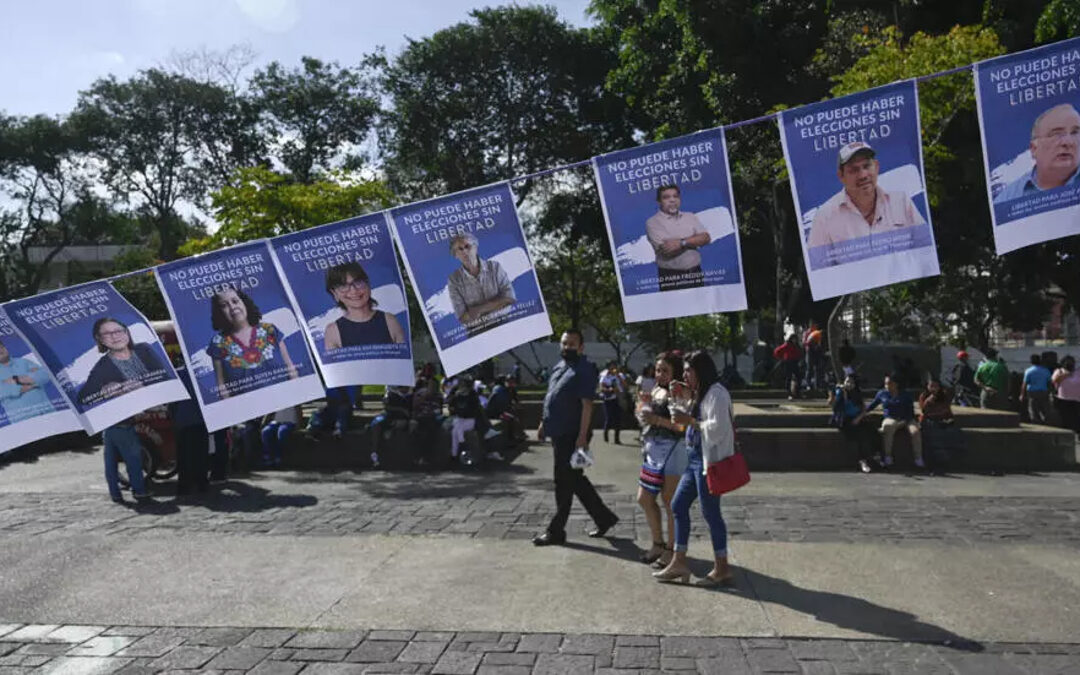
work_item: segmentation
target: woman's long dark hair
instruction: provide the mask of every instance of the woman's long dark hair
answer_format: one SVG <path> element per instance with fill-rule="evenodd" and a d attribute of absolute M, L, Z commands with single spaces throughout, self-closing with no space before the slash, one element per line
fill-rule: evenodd
<path fill-rule="evenodd" d="M 671 367 L 672 373 L 672 381 L 681 381 L 683 377 L 684 365 L 684 361 L 680 355 L 672 351 L 667 351 L 658 355 L 655 360 L 665 362 Z"/>
<path fill-rule="evenodd" d="M 693 369 L 698 381 L 698 386 L 695 398 L 695 405 L 701 401 L 711 386 L 721 379 L 715 363 L 711 356 L 705 350 L 696 350 L 685 359 L 685 368 Z"/>
<path fill-rule="evenodd" d="M 852 379 L 854 387 L 850 392 L 841 386 L 841 390 L 848 401 L 854 403 L 860 407 L 864 407 L 864 396 L 860 386 L 859 379 L 855 375 L 852 375 L 845 377 L 845 382 L 848 377 Z"/>
<path fill-rule="evenodd" d="M 227 290 L 235 292 L 245 306 L 248 324 L 253 327 L 257 327 L 262 318 L 262 313 L 249 296 L 238 288 L 229 287 L 218 290 L 211 298 L 211 323 L 213 330 L 223 333 L 230 331 L 232 327 L 231 321 L 219 305 L 217 298 Z"/>

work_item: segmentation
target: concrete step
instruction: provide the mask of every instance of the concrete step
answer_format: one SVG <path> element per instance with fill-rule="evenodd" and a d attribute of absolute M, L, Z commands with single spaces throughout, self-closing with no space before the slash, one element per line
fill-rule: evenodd
<path fill-rule="evenodd" d="M 1046 470 L 1074 470 L 1078 467 L 1075 435 L 1070 431 L 1049 427 L 1024 424 L 1016 428 L 963 428 L 966 450 L 953 458 L 952 468 L 959 470 L 1041 471 Z M 740 449 L 745 455 L 752 470 L 831 470 L 854 468 L 858 459 L 856 448 L 846 444 L 838 430 L 827 428 L 753 428 L 739 427 L 738 434 Z M 912 467 L 911 440 L 905 432 L 899 431 L 894 442 L 894 454 L 898 467 Z"/>
<path fill-rule="evenodd" d="M 1015 471 L 1070 470 L 1078 467 L 1075 436 L 1069 431 L 1051 427 L 1024 424 L 1011 428 L 991 426 L 964 427 L 966 421 L 980 422 L 979 415 L 958 420 L 965 436 L 966 451 L 954 458 L 952 469 L 961 470 L 992 470 Z M 747 427 L 739 417 L 737 421 L 740 446 L 753 470 L 841 470 L 854 468 L 858 458 L 855 448 L 848 446 L 837 430 L 826 426 L 806 427 Z M 371 467 L 372 434 L 364 420 L 369 416 L 357 414 L 345 436 L 338 440 L 324 433 L 319 441 L 304 433 L 295 434 L 285 453 L 285 465 L 294 468 L 334 470 L 357 470 Z M 449 448 L 447 438 L 437 438 L 438 452 L 432 447 L 418 447 L 413 437 L 400 433 L 383 443 L 380 450 L 385 464 L 418 452 L 435 458 L 436 465 L 444 460 Z M 912 459 L 909 436 L 899 430 L 894 445 L 894 455 L 900 467 L 910 467 Z M 514 444 L 498 449 L 510 458 L 521 451 L 523 446 Z M 623 443 L 637 440 L 633 432 L 625 432 Z M 410 463 L 401 460 L 399 467 Z"/>
<path fill-rule="evenodd" d="M 339 439 L 329 433 L 311 434 L 301 431 L 294 434 L 283 451 L 283 463 L 287 468 L 342 470 L 368 469 L 373 466 L 371 454 L 376 447 L 374 433 L 369 427 L 367 416 L 354 415 L 349 428 Z M 450 440 L 448 432 L 442 431 L 433 436 L 413 435 L 399 428 L 379 442 L 378 449 L 381 465 L 385 468 L 408 468 L 414 466 L 416 458 L 423 457 L 428 467 L 444 468 L 452 464 L 450 457 Z M 519 440 L 500 436 L 484 444 L 484 451 L 497 450 L 510 462 L 524 450 L 525 444 Z"/>
<path fill-rule="evenodd" d="M 734 406 L 736 423 L 739 427 L 754 428 L 830 428 L 831 410 L 823 401 L 817 405 L 803 402 L 797 403 L 778 403 L 773 406 L 736 402 Z M 1021 416 L 1015 412 L 985 410 L 977 408 L 954 407 L 953 413 L 962 428 L 1019 428 Z M 868 418 L 876 425 L 880 425 L 881 413 L 879 409 L 869 414 Z"/>

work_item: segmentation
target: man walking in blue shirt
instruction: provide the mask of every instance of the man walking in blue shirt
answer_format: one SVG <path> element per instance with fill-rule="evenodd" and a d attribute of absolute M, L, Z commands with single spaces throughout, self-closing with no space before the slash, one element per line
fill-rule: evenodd
<path fill-rule="evenodd" d="M 543 406 L 543 417 L 537 436 L 540 441 L 546 436 L 551 438 L 554 451 L 554 472 L 556 511 L 546 531 L 533 538 L 532 543 L 537 546 L 560 545 L 566 542 L 565 528 L 575 494 L 598 526 L 587 534 L 591 537 L 602 537 L 619 519 L 603 502 L 583 470 L 572 467 L 570 462 L 576 448 L 587 448 L 591 434 L 591 422 L 593 402 L 598 382 L 597 368 L 582 355 L 584 344 L 582 333 L 575 329 L 568 329 L 561 337 L 561 361 L 552 369 Z"/>
<path fill-rule="evenodd" d="M 1030 422 L 1037 424 L 1046 424 L 1050 405 L 1050 392 L 1051 372 L 1041 364 L 1041 359 L 1039 355 L 1033 353 L 1030 358 L 1031 366 L 1025 370 L 1020 395 L 1021 404 L 1027 406 Z"/>

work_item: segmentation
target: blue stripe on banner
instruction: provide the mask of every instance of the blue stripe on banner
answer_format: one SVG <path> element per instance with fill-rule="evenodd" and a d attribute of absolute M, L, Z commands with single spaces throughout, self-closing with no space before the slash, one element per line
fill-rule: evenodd
<path fill-rule="evenodd" d="M 1051 190 L 1033 192 L 1016 199 L 994 204 L 995 224 L 999 226 L 1008 224 L 1012 221 L 1050 211 L 1071 207 L 1080 202 L 1080 185 L 1073 183 L 1062 187 Z"/>
<path fill-rule="evenodd" d="M 849 240 L 833 244 L 814 247 L 808 250 L 812 270 L 854 262 L 882 255 L 907 251 L 933 245 L 932 233 L 928 224 L 921 224 L 902 228 L 892 231 Z"/>

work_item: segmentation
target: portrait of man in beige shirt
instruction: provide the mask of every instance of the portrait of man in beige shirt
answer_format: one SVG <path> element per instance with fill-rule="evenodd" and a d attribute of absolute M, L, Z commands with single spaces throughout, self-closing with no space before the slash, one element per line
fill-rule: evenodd
<path fill-rule="evenodd" d="M 834 244 L 853 239 L 892 232 L 900 228 L 922 224 L 926 222 L 908 195 L 901 191 L 888 192 L 877 185 L 880 166 L 874 149 L 866 142 L 856 141 L 842 147 L 838 154 L 837 175 L 844 188 L 817 209 L 811 226 L 808 248 Z"/>
<path fill-rule="evenodd" d="M 704 278 L 701 266 L 701 255 L 698 249 L 710 243 L 711 237 L 695 214 L 681 211 L 681 192 L 679 186 L 671 184 L 659 187 L 657 191 L 658 211 L 646 221 L 646 236 L 656 254 L 660 291 L 704 287 Z"/>

